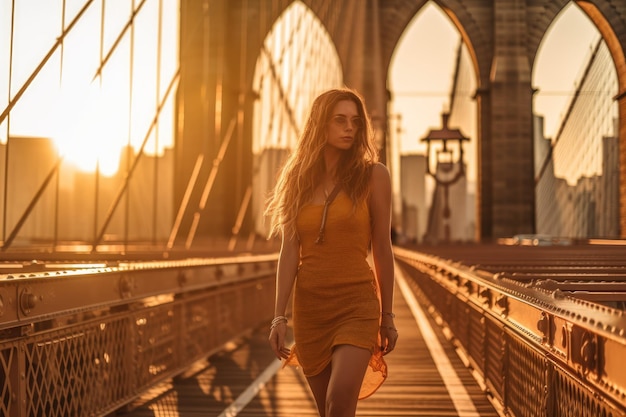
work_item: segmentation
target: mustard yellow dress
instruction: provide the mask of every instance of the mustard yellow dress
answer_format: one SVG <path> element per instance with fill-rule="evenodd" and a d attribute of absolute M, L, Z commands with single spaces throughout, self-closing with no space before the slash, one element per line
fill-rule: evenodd
<path fill-rule="evenodd" d="M 367 259 L 371 236 L 369 207 L 367 201 L 355 208 L 349 197 L 342 190 L 328 208 L 324 241 L 316 244 L 322 217 L 324 205 L 308 205 L 303 207 L 297 217 L 297 230 L 300 242 L 300 262 L 295 285 L 293 303 L 293 325 L 295 344 L 287 364 L 300 366 L 306 376 L 314 376 L 321 372 L 330 362 L 333 348 L 338 345 L 347 344 L 371 350 L 372 356 L 361 389 L 359 399 L 368 397 L 376 391 L 387 377 L 387 367 L 380 350 L 379 334 L 380 316 L 379 286 Z"/>

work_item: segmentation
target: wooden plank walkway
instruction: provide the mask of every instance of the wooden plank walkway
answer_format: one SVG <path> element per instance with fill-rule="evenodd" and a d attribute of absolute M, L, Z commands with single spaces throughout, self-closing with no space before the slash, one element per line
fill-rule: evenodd
<path fill-rule="evenodd" d="M 156 388 L 140 401 L 136 402 L 133 410 L 117 414 L 127 417 L 215 417 L 219 416 L 272 417 L 317 416 L 314 400 L 300 371 L 290 367 L 282 369 L 263 384 L 257 384 L 258 394 L 238 410 L 233 404 L 264 371 L 275 362 L 267 341 L 267 328 L 262 328 L 242 337 L 222 351 L 197 364 L 185 374 Z M 395 351 L 386 356 L 389 367 L 389 377 L 383 386 L 370 398 L 360 401 L 357 411 L 357 416 L 428 416 L 495 417 L 499 415 L 455 351 L 451 343 L 443 337 L 439 327 L 428 317 L 424 320 L 432 327 L 432 331 L 423 332 L 400 288 L 396 293 L 394 308 L 399 335 L 398 345 Z M 434 343 L 442 348 L 434 357 L 428 347 Z M 452 370 L 440 370 L 442 360 L 450 365 Z M 445 382 L 441 375 L 442 371 L 446 376 Z"/>

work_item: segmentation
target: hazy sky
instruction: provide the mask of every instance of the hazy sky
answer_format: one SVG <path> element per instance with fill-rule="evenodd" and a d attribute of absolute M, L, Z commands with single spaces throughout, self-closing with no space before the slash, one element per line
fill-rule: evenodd
<path fill-rule="evenodd" d="M 44 95 L 33 85 L 34 94 L 25 94 L 11 114 L 11 126 L 13 131 L 34 136 L 49 136 L 50 125 L 57 125 L 58 134 L 52 135 L 65 138 L 68 149 L 78 152 L 79 159 L 84 160 L 84 151 L 78 145 L 83 134 L 79 124 L 66 120 L 68 115 L 83 121 L 84 130 L 92 132 L 97 121 L 75 116 L 89 111 L 92 107 L 81 104 L 86 101 L 97 103 L 126 103 L 106 106 L 107 113 L 118 115 L 124 123 L 111 123 L 108 117 L 105 124 L 108 137 L 127 138 L 127 131 L 132 130 L 132 137 L 142 141 L 155 104 L 144 105 L 139 98 L 150 98 L 155 89 L 154 71 L 149 68 L 139 69 L 139 63 L 146 63 L 151 67 L 155 63 L 156 48 L 135 48 L 134 68 L 141 76 L 134 77 L 133 109 L 148 109 L 143 116 L 135 110 L 129 119 L 128 100 L 105 100 L 97 83 L 90 83 L 98 62 L 99 28 L 98 24 L 82 24 L 76 35 L 68 38 L 64 54 L 63 79 L 71 81 L 59 86 L 58 53 L 33 84 L 56 85 L 58 90 Z M 440 128 L 442 111 L 447 109 L 456 53 L 460 38 L 456 29 L 441 10 L 430 1 L 414 18 L 398 46 L 391 65 L 389 85 L 393 96 L 391 114 L 402 114 L 400 153 L 423 152 L 425 147 L 418 141 L 432 128 Z M 560 118 L 575 89 L 574 82 L 580 76 L 581 64 L 589 55 L 591 46 L 600 37 L 597 31 L 581 10 L 570 2 L 548 32 L 540 49 L 534 72 L 533 86 L 540 89 L 535 98 L 535 112 L 545 115 L 545 136 L 553 136 L 559 125 Z M 45 2 L 46 7 L 32 1 L 16 3 L 16 22 L 15 51 L 13 82 L 15 92 L 48 49 L 59 30 L 61 2 Z M 113 85 L 111 97 L 118 91 L 120 97 L 128 97 L 128 63 L 119 60 L 109 63 L 103 80 Z M 127 17 L 125 2 L 108 2 L 105 45 L 106 51 Z M 0 30 L 0 61 L 8 60 L 10 16 L 11 0 L 0 0 Z M 138 19 L 134 33 L 138 40 L 143 36 L 155 38 L 154 30 L 157 13 L 156 0 L 142 8 L 142 20 Z M 169 62 L 161 81 L 163 92 L 177 61 L 164 55 L 162 63 Z M 0 65 L 0 97 L 7 97 L 7 65 Z M 68 92 L 62 86 L 76 83 L 82 79 L 93 89 L 83 88 Z M 88 43 L 88 55 L 72 53 L 83 49 L 69 47 L 79 42 Z M 92 7 L 86 22 L 100 22 L 98 8 Z M 475 140 L 466 147 L 468 162 L 474 158 Z M 165 28 L 174 36 L 162 36 L 175 43 L 176 25 L 170 25 Z M 68 16 L 73 16 L 79 3 L 69 2 Z M 0 140 L 6 139 L 6 123 L 0 126 Z M 176 55 L 175 45 L 164 48 L 171 57 Z M 73 111 L 68 111 L 70 103 L 82 103 Z M 75 134 L 67 135 L 68 126 L 73 126 Z M 122 42 L 121 50 L 128 50 L 128 42 Z M 122 131 L 114 133 L 108 132 L 115 126 Z M 475 168 L 470 166 L 468 174 L 471 179 Z M 176 16 L 173 9 L 163 15 Z M 28 126 L 28 132 L 24 133 L 21 125 Z M 472 138 L 476 133 L 463 131 Z M 113 152 L 111 159 L 116 160 L 118 155 Z M 176 2 L 163 2 L 171 7 Z M 108 139 L 105 146 L 112 148 Z M 161 146 L 166 138 L 160 137 Z M 120 56 L 129 55 L 118 51 Z"/>
<path fill-rule="evenodd" d="M 452 81 L 456 53 L 460 40 L 458 32 L 444 13 L 431 2 L 416 15 L 404 35 L 395 53 L 391 66 L 389 85 L 393 95 L 392 112 L 402 114 L 401 153 L 423 153 L 425 147 L 418 141 L 432 128 L 441 127 L 441 111 L 446 110 Z M 589 57 L 591 47 L 600 36 L 594 26 L 579 8 L 571 3 L 560 14 L 548 31 L 542 43 L 533 71 L 533 86 L 539 90 L 535 97 L 534 111 L 545 116 L 545 135 L 551 138 L 558 128 L 562 114 L 575 90 L 575 82 L 580 76 L 584 60 Z M 474 140 L 467 148 L 468 162 L 474 157 Z M 470 137 L 475 132 L 462 132 Z"/>
<path fill-rule="evenodd" d="M 142 5 L 134 19 L 132 29 L 124 31 L 133 7 L 138 8 L 138 2 L 119 1 L 95 2 L 86 8 L 78 21 L 63 39 L 63 47 L 57 48 L 12 109 L 10 115 L 0 125 L 0 143 L 7 141 L 9 122 L 12 136 L 50 137 L 66 160 L 85 170 L 94 170 L 97 163 L 101 172 L 111 175 L 117 171 L 122 148 L 130 144 L 138 150 L 148 135 L 144 152 L 155 155 L 173 143 L 174 119 L 174 94 L 165 95 L 168 86 L 175 78 L 178 65 L 178 4 L 174 1 L 151 0 Z M 0 110 L 8 105 L 8 96 L 15 97 L 48 52 L 61 32 L 63 21 L 66 26 L 80 13 L 85 2 L 81 0 L 22 0 L 18 1 L 0 0 Z M 158 123 L 152 124 L 158 103 L 163 105 Z M 101 73 L 97 69 L 110 51 L 110 55 Z"/>

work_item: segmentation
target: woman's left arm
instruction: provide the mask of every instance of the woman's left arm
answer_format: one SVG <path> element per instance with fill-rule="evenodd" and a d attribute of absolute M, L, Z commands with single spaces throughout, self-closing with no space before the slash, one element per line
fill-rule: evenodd
<path fill-rule="evenodd" d="M 388 168 L 379 163 L 373 167 L 370 188 L 370 212 L 372 220 L 371 230 L 372 234 L 372 251 L 375 269 L 380 284 L 382 317 L 380 333 L 383 352 L 388 353 L 394 348 L 397 337 L 393 318 L 394 264 L 391 237 L 391 183 Z"/>

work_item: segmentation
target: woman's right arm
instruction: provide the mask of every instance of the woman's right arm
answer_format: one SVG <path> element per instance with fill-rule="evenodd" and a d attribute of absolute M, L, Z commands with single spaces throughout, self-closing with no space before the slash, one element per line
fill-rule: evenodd
<path fill-rule="evenodd" d="M 299 263 L 299 242 L 297 237 L 287 237 L 283 234 L 280 253 L 278 262 L 276 280 L 276 293 L 274 317 L 285 316 L 288 303 L 296 276 Z M 289 355 L 290 351 L 285 346 L 286 322 L 282 322 L 270 329 L 270 334 L 269 338 L 270 344 L 276 356 L 280 359 L 286 359 Z"/>

